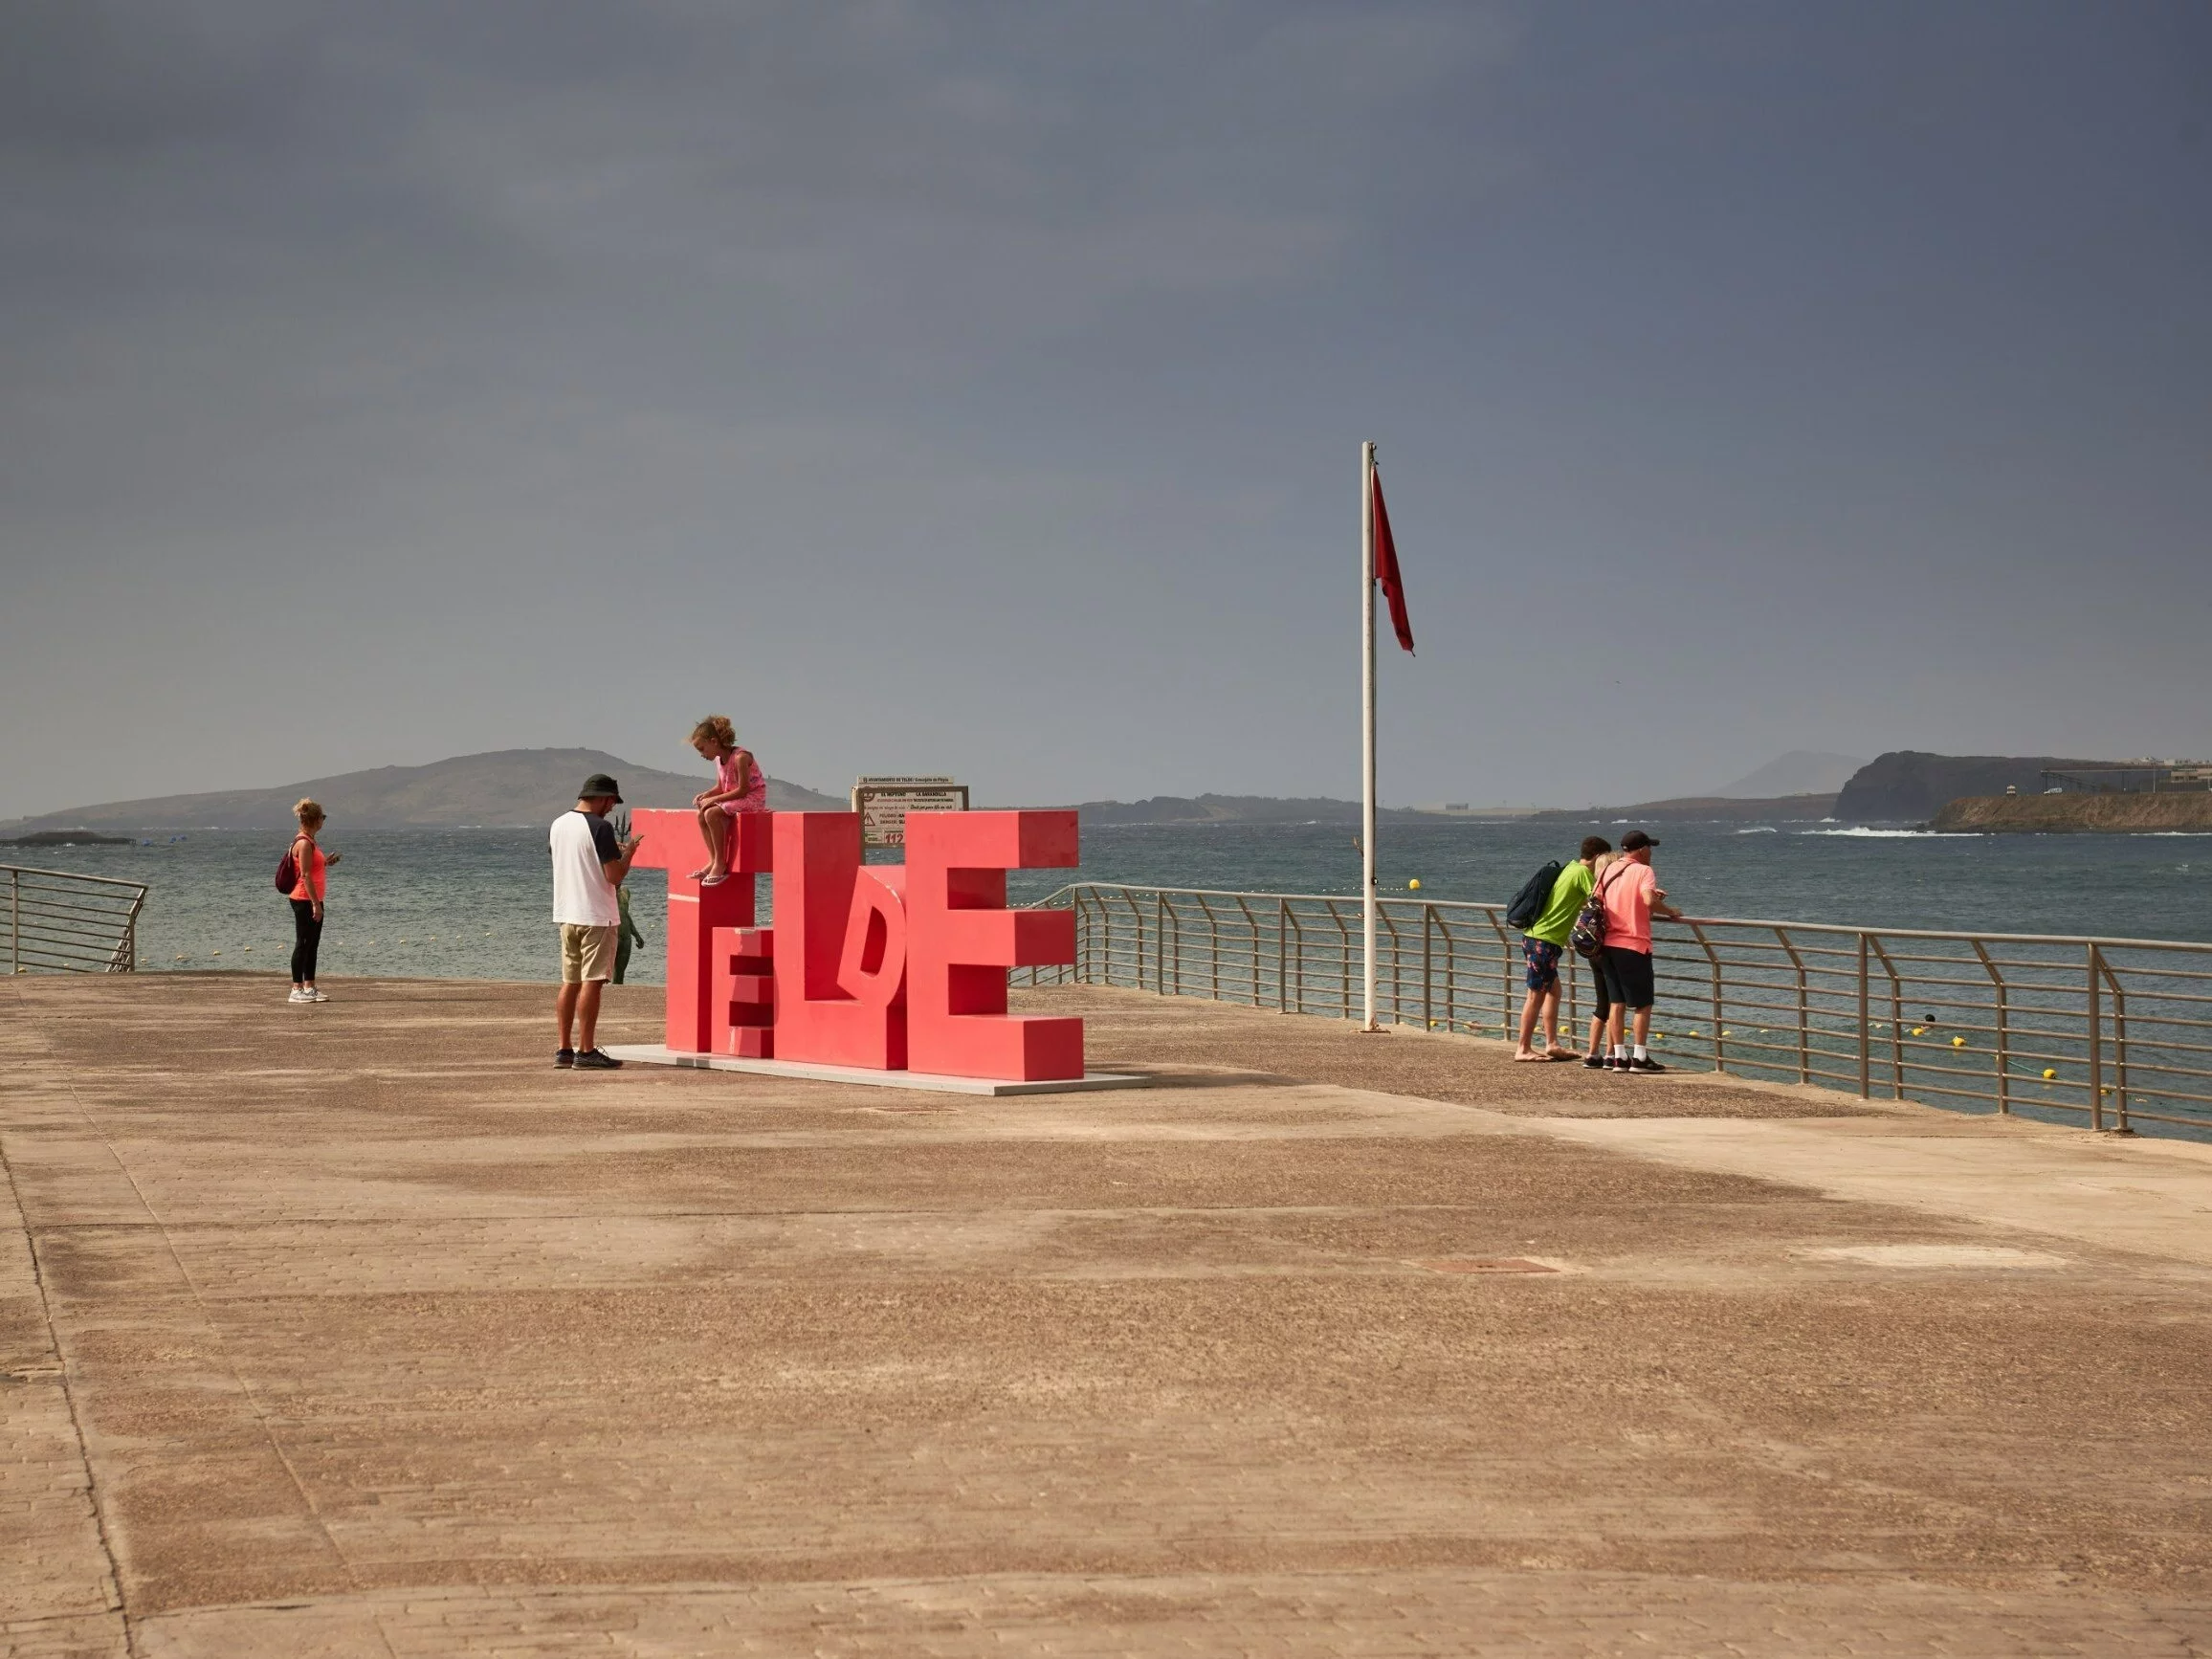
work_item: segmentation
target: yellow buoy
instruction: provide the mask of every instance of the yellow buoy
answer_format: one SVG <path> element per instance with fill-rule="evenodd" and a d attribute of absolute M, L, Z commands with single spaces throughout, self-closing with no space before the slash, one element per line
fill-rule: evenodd
<path fill-rule="evenodd" d="M 1700 1032 L 1693 1029 L 1688 1035 L 1692 1039 L 1696 1039 L 1700 1037 Z"/>
<path fill-rule="evenodd" d="M 1917 1036 L 1924 1034 L 1924 1028 L 1918 1027 L 1914 1027 L 1912 1030 L 1911 1035 Z"/>
<path fill-rule="evenodd" d="M 2045 1080 L 2051 1080 L 2056 1078 L 2057 1073 L 2054 1068 L 2046 1068 L 2043 1071 L 2042 1075 Z"/>
<path fill-rule="evenodd" d="M 1961 1048 L 1965 1046 L 1966 1040 L 1963 1036 L 1956 1035 L 1952 1039 L 1952 1046 L 1956 1048 Z"/>
<path fill-rule="evenodd" d="M 1419 878 L 1413 878 L 1408 881 L 1408 888 L 1411 892 L 1421 890 L 1422 884 Z"/>
<path fill-rule="evenodd" d="M 211 958 L 219 958 L 222 954 L 222 952 L 218 950 L 210 953 Z"/>

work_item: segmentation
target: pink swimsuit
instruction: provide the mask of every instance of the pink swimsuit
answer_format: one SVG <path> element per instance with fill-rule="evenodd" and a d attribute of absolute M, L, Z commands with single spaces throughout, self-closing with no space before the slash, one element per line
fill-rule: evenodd
<path fill-rule="evenodd" d="M 721 809 L 732 817 L 743 812 L 765 811 L 767 781 L 755 759 L 750 767 L 750 777 L 743 795 L 719 803 Z M 743 751 L 732 751 L 718 760 L 717 793 L 737 788 L 740 784 L 740 758 Z"/>

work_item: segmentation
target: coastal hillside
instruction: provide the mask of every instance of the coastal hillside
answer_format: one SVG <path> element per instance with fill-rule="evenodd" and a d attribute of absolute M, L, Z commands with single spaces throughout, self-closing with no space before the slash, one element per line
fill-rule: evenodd
<path fill-rule="evenodd" d="M 1853 824 L 1927 822 L 1949 802 L 1962 797 L 2002 796 L 2009 786 L 2024 795 L 2039 794 L 2043 787 L 2041 773 L 2046 768 L 2093 764 L 2097 763 L 2051 757 L 1951 756 L 1916 751 L 1894 751 L 1882 754 L 1850 777 L 1837 796 L 1835 817 Z"/>
<path fill-rule="evenodd" d="M 130 830 L 280 829 L 292 824 L 292 806 L 304 795 L 323 804 L 335 828 L 343 830 L 530 826 L 546 823 L 572 805 L 584 778 L 602 770 L 615 777 L 630 807 L 682 807 L 710 781 L 703 763 L 698 773 L 669 773 L 640 766 L 601 751 L 573 748 L 510 750 L 457 757 L 422 766 L 390 766 L 249 790 L 203 793 L 77 807 L 0 826 L 10 835 L 52 829 Z M 849 802 L 771 778 L 769 805 L 783 809 L 845 810 Z"/>
<path fill-rule="evenodd" d="M 1831 793 L 1811 793 L 1761 799 L 1706 796 L 1665 799 L 1614 807 L 1594 807 L 1577 809 L 1549 809 L 1530 814 L 1526 822 L 1610 824 L 1625 820 L 1632 824 L 1708 822 L 1743 824 L 1820 821 L 1832 815 L 1837 798 Z"/>
<path fill-rule="evenodd" d="M 1950 801 L 1935 815 L 1930 828 L 1940 831 L 2045 833 L 2212 832 L 2212 793 L 2080 793 L 1966 797 Z"/>

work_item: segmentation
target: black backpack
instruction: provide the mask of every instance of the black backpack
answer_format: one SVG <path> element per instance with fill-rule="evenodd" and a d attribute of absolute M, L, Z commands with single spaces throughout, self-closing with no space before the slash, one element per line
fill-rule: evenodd
<path fill-rule="evenodd" d="M 1607 917 L 1604 905 L 1605 895 L 1613 879 L 1618 879 L 1620 866 L 1608 867 L 1608 879 L 1596 885 L 1578 916 L 1570 934 L 1570 946 L 1584 959 L 1596 962 L 1604 950 L 1607 929 Z"/>
<path fill-rule="evenodd" d="M 1512 927 L 1524 931 L 1535 924 L 1547 907 L 1552 891 L 1563 868 L 1560 861 L 1550 861 L 1537 871 L 1516 894 L 1506 908 L 1505 919 Z"/>

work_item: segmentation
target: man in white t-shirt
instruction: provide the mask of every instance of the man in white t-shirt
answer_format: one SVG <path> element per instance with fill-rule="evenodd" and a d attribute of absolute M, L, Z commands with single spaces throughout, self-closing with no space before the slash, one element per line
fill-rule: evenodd
<path fill-rule="evenodd" d="M 561 938 L 562 982 L 556 1002 L 561 1040 L 554 1063 L 558 1068 L 618 1069 L 622 1063 L 596 1048 L 596 1028 L 604 984 L 612 977 L 621 922 L 617 887 L 629 874 L 630 858 L 642 838 L 618 841 L 606 816 L 621 800 L 615 779 L 597 773 L 586 782 L 574 809 L 554 822 L 549 836 L 554 886 L 554 917 Z M 572 1033 L 581 1038 L 581 1048 L 571 1046 Z"/>

